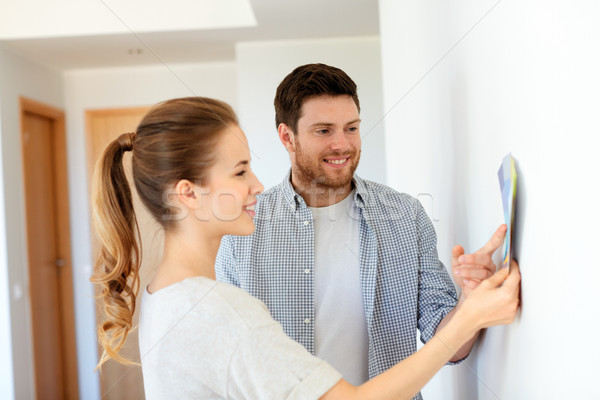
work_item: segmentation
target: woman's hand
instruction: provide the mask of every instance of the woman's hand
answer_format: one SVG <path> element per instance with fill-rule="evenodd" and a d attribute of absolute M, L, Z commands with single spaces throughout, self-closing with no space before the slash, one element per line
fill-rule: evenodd
<path fill-rule="evenodd" d="M 473 324 L 476 331 L 480 329 L 496 325 L 505 324 L 509 324 L 513 322 L 518 310 L 520 287 L 520 272 L 518 264 L 515 260 L 511 260 L 510 273 L 508 268 L 502 268 L 489 278 L 482 281 L 477 288 L 475 288 L 465 300 L 457 311 L 457 314 L 460 314 Z"/>

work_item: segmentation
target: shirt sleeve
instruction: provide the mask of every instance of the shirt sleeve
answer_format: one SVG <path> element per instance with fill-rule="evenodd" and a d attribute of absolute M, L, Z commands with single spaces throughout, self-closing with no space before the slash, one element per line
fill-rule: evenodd
<path fill-rule="evenodd" d="M 252 330 L 250 334 L 241 337 L 230 364 L 228 382 L 228 398 L 235 399 L 290 399 L 307 400 L 320 398 L 341 379 L 341 374 L 324 361 L 312 355 L 301 345 L 289 338 L 283 331 L 280 325 L 273 321 L 273 323 Z"/>
<path fill-rule="evenodd" d="M 438 257 L 437 250 L 437 237 L 432 224 L 420 203 L 417 200 L 416 219 L 418 236 L 419 268 L 419 287 L 418 320 L 421 340 L 424 344 L 433 337 L 441 320 L 456 306 L 458 300 L 454 285 L 445 267 Z"/>
<path fill-rule="evenodd" d="M 222 239 L 215 263 L 216 280 L 240 287 L 240 285 L 237 268 L 234 251 L 234 238 L 230 236 L 224 236 Z"/>

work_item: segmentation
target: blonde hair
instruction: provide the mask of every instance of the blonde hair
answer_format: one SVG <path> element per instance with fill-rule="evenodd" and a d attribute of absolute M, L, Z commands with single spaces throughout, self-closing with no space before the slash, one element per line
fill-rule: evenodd
<path fill-rule="evenodd" d="M 132 328 L 132 323 L 140 283 L 139 270 L 141 263 L 141 239 L 133 205 L 131 192 L 123 166 L 123 154 L 132 150 L 132 164 L 133 180 L 140 198 L 151 214 L 166 230 L 172 229 L 175 222 L 174 214 L 177 210 L 170 208 L 166 203 L 163 195 L 169 186 L 182 179 L 203 183 L 208 170 L 215 162 L 213 149 L 222 131 L 232 124 L 238 125 L 237 117 L 230 106 L 223 102 L 209 98 L 191 97 L 171 100 L 159 104 L 151 109 L 142 120 L 135 133 L 125 133 L 109 144 L 96 165 L 92 185 L 92 203 L 94 227 L 101 244 L 100 254 L 94 265 L 94 273 L 90 280 L 101 287 L 100 297 L 104 313 L 104 321 L 98 326 L 98 339 L 104 350 L 97 367 L 111 358 L 126 365 L 134 363 L 119 354 Z"/>

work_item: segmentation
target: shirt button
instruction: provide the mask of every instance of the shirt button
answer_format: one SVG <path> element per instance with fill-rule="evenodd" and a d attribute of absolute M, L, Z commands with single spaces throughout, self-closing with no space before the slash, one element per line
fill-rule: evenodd
<path fill-rule="evenodd" d="M 304 272 L 305 274 L 309 274 L 310 272 L 310 270 L 309 269 L 305 269 Z"/>
<path fill-rule="evenodd" d="M 307 220 L 305 221 L 304 222 L 305 227 L 306 226 L 309 225 L 310 222 Z"/>
<path fill-rule="evenodd" d="M 309 318 L 306 318 L 304 321 L 305 324 L 309 324 L 311 322 Z"/>

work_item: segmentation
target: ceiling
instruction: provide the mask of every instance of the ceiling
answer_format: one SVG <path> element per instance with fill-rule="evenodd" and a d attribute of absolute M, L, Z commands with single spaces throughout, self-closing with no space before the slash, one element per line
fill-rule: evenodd
<path fill-rule="evenodd" d="M 171 0 L 164 2 L 145 0 L 139 8 L 119 9 L 122 0 L 79 0 L 22 0 L 12 3 L 24 5 L 18 10 L 10 10 L 12 15 L 7 14 L 4 5 L 0 5 L 0 26 L 0 44 L 11 52 L 58 70 L 147 65 L 167 63 L 187 63 L 235 60 L 235 43 L 249 41 L 304 39 L 379 35 L 378 0 Z M 41 7 L 36 20 L 27 15 L 36 5 L 64 3 L 61 12 Z M 81 3 L 97 7 L 88 12 L 80 7 Z M 216 5 L 222 5 L 227 9 L 217 9 Z M 145 13 L 138 11 L 144 6 Z M 144 0 L 126 0 L 132 2 Z"/>

